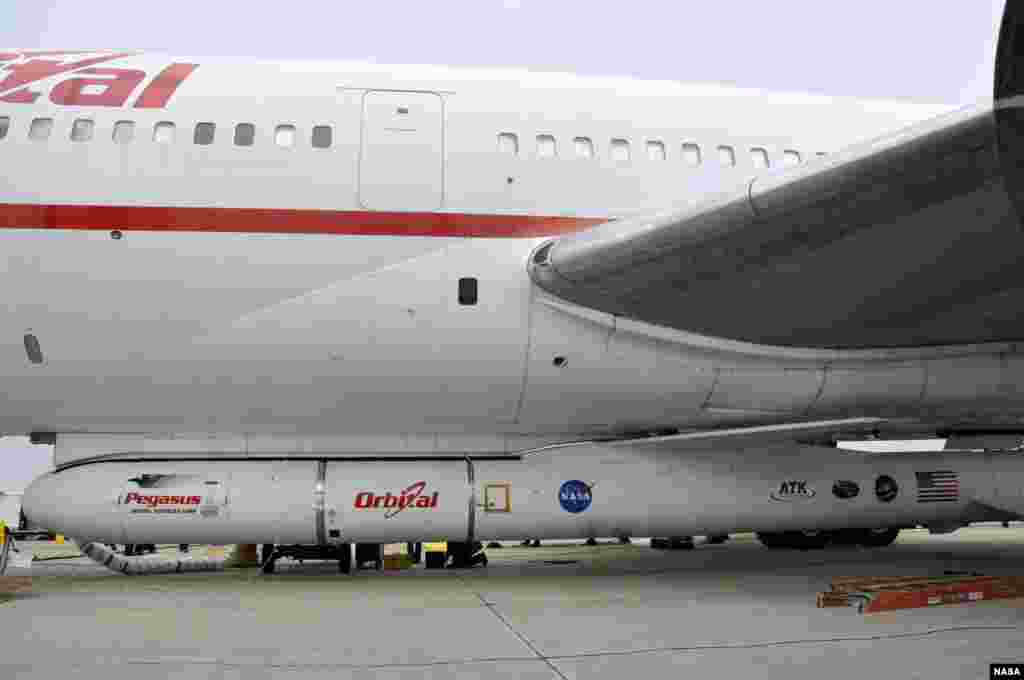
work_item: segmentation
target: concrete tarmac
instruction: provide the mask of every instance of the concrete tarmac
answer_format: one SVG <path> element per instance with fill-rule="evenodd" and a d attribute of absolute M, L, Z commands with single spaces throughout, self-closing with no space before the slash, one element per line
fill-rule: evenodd
<path fill-rule="evenodd" d="M 942 574 L 943 570 L 978 571 L 987 574 L 1024 574 L 1024 525 L 1008 529 L 982 525 L 943 536 L 905 530 L 893 546 L 877 550 L 840 548 L 808 552 L 764 549 L 748 534 L 721 545 L 698 545 L 694 551 L 653 551 L 642 540 L 626 547 L 609 540 L 594 548 L 566 542 L 525 549 L 512 542 L 488 551 L 490 566 L 471 570 L 363 572 L 343 577 L 332 563 L 278 563 L 278 573 L 267 577 L 252 569 L 210 574 L 129 577 L 113 574 L 83 558 L 66 558 L 42 545 L 58 558 L 32 564 L 33 592 L 0 601 L 0 679 L 77 678 L 112 680 L 147 678 L 288 679 L 524 678 L 528 679 L 631 678 L 943 679 L 988 678 L 990 661 L 1024 661 L 1024 600 L 984 602 L 864 616 L 852 608 L 816 609 L 815 596 L 834 576 Z"/>

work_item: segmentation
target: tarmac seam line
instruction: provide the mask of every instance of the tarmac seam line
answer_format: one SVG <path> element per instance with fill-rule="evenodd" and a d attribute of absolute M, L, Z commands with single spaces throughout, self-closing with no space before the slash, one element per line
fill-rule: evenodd
<path fill-rule="evenodd" d="M 544 654 L 523 634 L 516 630 L 497 608 L 495 604 L 487 600 L 481 593 L 477 591 L 468 583 L 467 579 L 458 576 L 459 580 L 463 582 L 480 601 L 505 627 L 509 631 L 514 635 L 535 655 L 537 659 L 543 661 L 549 668 L 554 673 L 562 680 L 569 680 L 564 674 L 552 661 L 548 656 Z"/>
<path fill-rule="evenodd" d="M 565 678 L 564 674 L 551 664 L 553 660 L 571 660 L 600 657 L 648 654 L 663 652 L 691 652 L 722 650 L 751 649 L 805 644 L 879 641 L 906 638 L 921 638 L 948 632 L 971 631 L 1018 631 L 1018 626 L 952 626 L 911 633 L 899 633 L 864 636 L 806 639 L 732 644 L 650 648 L 634 650 L 595 652 L 561 655 L 544 655 L 522 635 L 513 629 L 499 613 L 481 597 L 481 601 L 534 653 L 535 657 L 484 657 L 408 663 L 356 664 L 332 663 L 277 663 L 261 661 L 244 662 L 209 658 L 183 658 L 129 659 L 113 665 L 200 665 L 243 668 L 253 666 L 265 668 L 290 669 L 310 668 L 356 670 L 380 670 L 392 668 L 419 668 L 530 661 L 542 661 L 560 677 Z M 0 668 L 21 667 L 25 664 L 0 664 Z M 35 669 L 39 665 L 35 661 L 31 666 Z M 110 665 L 106 663 L 99 663 L 94 665 Z"/>

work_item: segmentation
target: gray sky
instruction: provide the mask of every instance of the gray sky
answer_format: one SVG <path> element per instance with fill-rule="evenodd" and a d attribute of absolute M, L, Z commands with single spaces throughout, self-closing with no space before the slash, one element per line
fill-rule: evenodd
<path fill-rule="evenodd" d="M 627 2 L 568 0 L 393 0 L 386 2 L 324 2 L 320 0 L 290 0 L 284 3 L 219 0 L 185 0 L 144 6 L 124 0 L 8 0 L 0 27 L 0 46 L 13 47 L 149 48 L 184 56 L 243 56 L 365 60 L 386 63 L 436 63 L 456 65 L 496 65 L 673 80 L 725 82 L 747 86 L 865 96 L 904 97 L 949 103 L 970 103 L 990 93 L 994 45 L 1004 0 L 937 3 L 933 0 L 859 0 L 855 3 L 814 0 L 631 0 Z"/>
<path fill-rule="evenodd" d="M 845 3 L 816 0 L 719 0 L 599 2 L 576 0 L 396 0 L 364 3 L 305 0 L 263 4 L 246 1 L 181 0 L 144 6 L 123 0 L 7 0 L 0 28 L 0 46 L 31 48 L 146 48 L 183 56 L 250 56 L 271 59 L 338 59 L 395 63 L 429 63 L 472 66 L 503 66 L 698 82 L 720 82 L 752 87 L 871 97 L 894 97 L 966 105 L 991 94 L 995 43 L 1004 0 L 937 3 L 932 0 L 861 0 Z M 27 447 L 22 440 L 0 440 L 0 490 L 16 490 L 49 465 L 50 447 Z"/>

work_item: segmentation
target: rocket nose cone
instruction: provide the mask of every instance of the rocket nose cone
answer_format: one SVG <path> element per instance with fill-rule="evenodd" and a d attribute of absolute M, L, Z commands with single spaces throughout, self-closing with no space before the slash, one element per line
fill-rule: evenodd
<path fill-rule="evenodd" d="M 52 475 L 47 474 L 34 480 L 24 492 L 22 496 L 22 511 L 30 527 L 45 529 L 51 529 L 53 520 L 52 511 L 54 507 L 54 502 L 52 484 L 48 478 Z"/>

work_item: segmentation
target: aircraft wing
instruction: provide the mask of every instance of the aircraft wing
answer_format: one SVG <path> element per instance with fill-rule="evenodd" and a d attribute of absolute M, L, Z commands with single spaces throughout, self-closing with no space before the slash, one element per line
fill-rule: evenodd
<path fill-rule="evenodd" d="M 997 59 L 994 101 L 945 116 L 776 175 L 762 176 L 706 202 L 654 215 L 611 222 L 543 244 L 530 261 L 531 277 L 543 290 L 573 303 L 612 314 L 703 335 L 766 345 L 843 349 L 922 346 L 1024 340 L 1024 265 L 1024 96 L 1024 6 L 1010 2 L 1004 13 Z"/>

